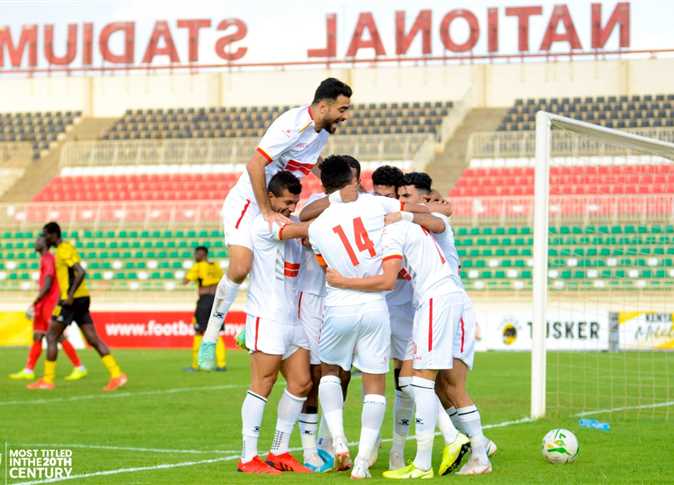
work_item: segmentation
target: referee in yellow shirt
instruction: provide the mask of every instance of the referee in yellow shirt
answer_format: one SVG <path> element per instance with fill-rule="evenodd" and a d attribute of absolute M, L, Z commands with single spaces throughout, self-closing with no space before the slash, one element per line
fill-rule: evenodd
<path fill-rule="evenodd" d="M 208 261 L 208 249 L 204 246 L 195 247 L 194 255 L 195 262 L 184 278 L 183 285 L 192 282 L 196 282 L 198 287 L 198 298 L 194 318 L 194 328 L 195 332 L 192 351 L 192 366 L 186 370 L 198 371 L 198 353 L 204 333 L 207 327 L 210 314 L 215 298 L 217 286 L 224 273 L 218 262 Z M 216 371 L 226 371 L 226 349 L 223 341 L 220 337 L 216 345 Z"/>

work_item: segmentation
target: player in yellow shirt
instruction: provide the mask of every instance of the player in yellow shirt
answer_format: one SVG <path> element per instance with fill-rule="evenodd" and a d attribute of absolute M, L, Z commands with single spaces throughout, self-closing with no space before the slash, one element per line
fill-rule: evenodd
<path fill-rule="evenodd" d="M 192 364 L 189 370 L 199 370 L 198 353 L 204 333 L 207 327 L 210 314 L 215 298 L 217 286 L 224 273 L 219 264 L 208 259 L 208 249 L 204 246 L 195 247 L 194 254 L 195 263 L 184 277 L 183 284 L 196 281 L 198 288 L 198 299 L 194 316 L 195 323 L 194 328 L 195 332 L 192 350 Z M 216 345 L 216 370 L 223 372 L 226 368 L 226 349 L 223 340 L 219 338 Z"/>
<path fill-rule="evenodd" d="M 57 354 L 57 343 L 68 325 L 75 321 L 84 335 L 88 343 L 97 351 L 110 374 L 110 379 L 103 391 L 113 391 L 127 384 L 127 375 L 123 373 L 106 345 L 98 336 L 89 311 L 90 303 L 90 294 L 85 281 L 86 272 L 80 263 L 79 255 L 72 244 L 62 240 L 60 226 L 55 222 L 50 222 L 43 227 L 44 238 L 50 247 L 55 247 L 56 275 L 60 290 L 60 299 L 54 311 L 47 335 L 47 357 L 44 368 L 44 376 L 27 388 L 52 390 L 54 386 Z"/>

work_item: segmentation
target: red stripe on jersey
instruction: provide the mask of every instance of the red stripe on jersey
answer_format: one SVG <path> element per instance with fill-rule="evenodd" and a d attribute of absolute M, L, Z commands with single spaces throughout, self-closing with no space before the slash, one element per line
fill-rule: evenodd
<path fill-rule="evenodd" d="M 464 321 L 463 316 L 460 321 L 460 329 L 461 333 L 460 346 L 460 352 L 463 353 L 464 349 L 464 342 L 465 332 L 464 325 Z"/>
<path fill-rule="evenodd" d="M 428 341 L 428 352 L 432 351 L 433 335 L 432 329 L 433 319 L 433 301 L 432 297 L 429 301 L 429 320 Z"/>
<path fill-rule="evenodd" d="M 280 240 L 284 239 L 282 237 L 283 231 L 288 224 L 285 224 L 279 229 L 278 238 Z"/>
<path fill-rule="evenodd" d="M 311 106 L 308 106 L 308 113 L 310 117 L 312 120 L 313 122 L 314 118 L 313 113 Z"/>
<path fill-rule="evenodd" d="M 287 277 L 293 278 L 298 276 L 299 275 L 299 271 L 297 270 L 288 269 L 284 269 L 284 276 Z"/>
<path fill-rule="evenodd" d="M 298 305 L 297 317 L 299 321 L 301 314 L 301 306 L 302 302 L 303 292 L 300 292 L 299 296 Z"/>
<path fill-rule="evenodd" d="M 260 318 L 256 316 L 255 329 L 254 347 L 254 351 L 256 351 L 258 350 L 258 346 L 259 328 Z"/>
<path fill-rule="evenodd" d="M 393 260 L 398 259 L 402 260 L 403 259 L 401 255 L 388 255 L 390 256 L 385 256 L 382 260 L 382 262 L 385 262 L 389 260 Z"/>
<path fill-rule="evenodd" d="M 292 171 L 299 171 L 306 175 L 310 173 L 313 168 L 315 164 L 307 163 L 300 162 L 295 160 L 289 160 L 286 165 L 285 169 Z"/>
<path fill-rule="evenodd" d="M 259 154 L 263 156 L 263 158 L 267 161 L 267 165 L 268 164 L 272 162 L 272 157 L 269 156 L 262 148 L 258 147 L 257 146 L 256 150 Z"/>
<path fill-rule="evenodd" d="M 246 199 L 246 202 L 238 219 L 235 225 L 235 229 L 238 229 L 242 219 L 244 216 L 251 202 L 250 199 Z"/>
<path fill-rule="evenodd" d="M 296 263 L 284 262 L 284 267 L 288 269 L 290 269 L 299 270 L 300 266 L 300 263 Z"/>

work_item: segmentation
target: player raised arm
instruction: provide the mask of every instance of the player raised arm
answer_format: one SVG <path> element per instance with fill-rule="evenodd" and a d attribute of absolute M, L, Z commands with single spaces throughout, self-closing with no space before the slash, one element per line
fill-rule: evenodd
<path fill-rule="evenodd" d="M 397 255 L 384 258 L 382 265 L 383 274 L 361 278 L 348 278 L 341 275 L 338 271 L 328 268 L 326 272 L 326 279 L 327 283 L 334 287 L 351 289 L 361 291 L 379 292 L 392 290 L 395 286 L 397 278 L 402 266 L 402 256 Z"/>

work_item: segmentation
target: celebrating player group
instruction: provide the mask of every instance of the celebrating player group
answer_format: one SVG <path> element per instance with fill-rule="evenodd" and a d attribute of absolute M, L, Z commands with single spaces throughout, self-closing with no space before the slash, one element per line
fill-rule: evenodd
<path fill-rule="evenodd" d="M 396 167 L 384 166 L 373 172 L 373 193 L 365 193 L 360 186 L 360 164 L 352 156 L 338 155 L 320 158 L 328 138 L 350 116 L 352 88 L 331 77 L 320 84 L 310 105 L 294 108 L 280 115 L 268 128 L 242 176 L 226 198 L 223 209 L 225 238 L 231 260 L 226 274 L 219 283 L 199 354 L 199 366 L 213 369 L 219 331 L 244 279 L 249 276 L 245 345 L 251 355 L 251 383 L 241 408 L 243 444 L 238 470 L 247 473 L 280 474 L 351 470 L 351 478 L 369 478 L 380 448 L 382 424 L 386 410 L 385 379 L 393 362 L 394 426 L 386 479 L 433 478 L 432 449 L 437 427 L 446 443 L 437 473 L 482 474 L 493 470 L 488 457 L 497 447 L 483 435 L 478 409 L 466 391 L 466 378 L 473 364 L 476 323 L 473 307 L 459 277 L 459 261 L 449 220 L 452 208 L 432 187 L 431 177 L 421 172 L 404 174 Z M 353 366 L 362 372 L 363 402 L 357 456 L 351 460 L 342 413 Z M 275 435 L 269 453 L 262 459 L 257 448 L 265 407 L 280 371 L 287 384 L 278 405 Z M 325 193 L 313 194 L 297 217 L 302 177 L 312 172 L 320 177 Z M 302 463 L 289 453 L 289 439 L 296 422 L 300 428 L 304 455 Z M 404 447 L 414 415 L 417 450 L 413 461 L 405 462 Z"/>

